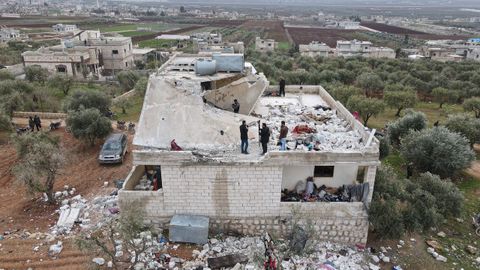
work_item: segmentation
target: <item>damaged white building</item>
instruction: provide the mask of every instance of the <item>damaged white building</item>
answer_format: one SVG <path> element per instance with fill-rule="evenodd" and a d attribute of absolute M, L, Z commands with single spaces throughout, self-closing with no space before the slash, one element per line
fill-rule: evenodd
<path fill-rule="evenodd" d="M 210 218 L 210 230 L 215 232 L 230 231 L 246 234 L 258 234 L 265 231 L 280 233 L 288 232 L 294 219 L 312 220 L 320 239 L 345 243 L 366 243 L 368 231 L 367 207 L 371 200 L 379 153 L 378 141 L 348 111 L 342 104 L 335 100 L 320 86 L 286 86 L 286 97 L 279 97 L 270 91 L 269 83 L 263 74 L 255 74 L 240 54 L 182 55 L 174 56 L 150 77 L 137 132 L 134 138 L 133 167 L 119 193 L 120 206 L 127 204 L 137 204 L 145 210 L 147 222 L 164 227 L 174 215 L 182 214 L 206 216 Z M 258 125 L 265 122 L 271 131 L 268 154 L 260 155 Z M 249 154 L 241 154 L 239 126 L 244 119 L 249 126 Z M 289 131 L 287 138 L 288 151 L 280 151 L 277 145 L 281 120 L 285 121 Z M 235 98 L 240 102 L 240 113 L 233 113 L 231 105 Z"/>

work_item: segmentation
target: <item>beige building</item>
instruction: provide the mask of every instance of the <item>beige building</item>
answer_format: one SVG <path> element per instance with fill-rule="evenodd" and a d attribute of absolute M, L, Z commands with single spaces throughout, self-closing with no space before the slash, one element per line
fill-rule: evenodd
<path fill-rule="evenodd" d="M 309 44 L 303 44 L 299 45 L 299 51 L 302 56 L 315 57 L 326 57 L 333 56 L 334 54 L 334 50 L 324 43 L 322 43 L 317 41 L 313 41 Z"/>
<path fill-rule="evenodd" d="M 122 70 L 130 69 L 134 67 L 134 61 L 132 41 L 130 37 L 105 37 L 101 35 L 99 31 L 77 31 L 71 39 L 62 41 L 62 45 L 54 46 L 46 48 L 42 48 L 36 51 L 29 51 L 22 54 L 25 66 L 34 65 L 39 65 L 46 68 L 53 73 L 56 72 L 61 72 L 78 78 L 87 76 L 89 74 L 98 75 L 102 73 L 106 76 Z"/>
<path fill-rule="evenodd" d="M 255 42 L 255 49 L 262 52 L 273 51 L 275 50 L 278 44 L 275 40 L 271 39 L 261 39 L 260 37 L 256 37 Z"/>
<path fill-rule="evenodd" d="M 395 58 L 396 55 L 394 50 L 390 48 L 382 47 L 374 47 L 372 43 L 368 41 L 362 41 L 356 40 L 348 41 L 338 40 L 335 53 L 339 57 L 353 57 L 358 56 L 376 58 Z"/>
<path fill-rule="evenodd" d="M 95 47 L 99 55 L 101 64 L 105 73 L 109 74 L 113 74 L 122 70 L 130 69 L 134 67 L 134 62 L 132 41 L 130 37 L 102 37 L 95 39 L 88 39 L 85 43 L 84 41 L 84 46 L 89 47 Z"/>
<path fill-rule="evenodd" d="M 379 144 L 373 135 L 375 131 L 369 132 L 348 111 L 340 102 L 336 101 L 320 86 L 286 86 L 286 97 L 264 96 L 269 84 L 264 75 L 253 75 L 235 68 L 231 71 L 238 59 L 237 55 L 225 55 L 223 60 L 196 55 L 176 55 L 150 76 L 147 90 L 137 130 L 133 142 L 137 149 L 133 151 L 133 167 L 119 193 L 120 207 L 130 204 L 137 204 L 146 211 L 146 222 L 164 227 L 174 215 L 180 214 L 209 216 L 211 230 L 225 232 L 232 231 L 245 234 L 259 234 L 265 231 L 282 234 L 291 229 L 294 212 L 303 220 L 311 220 L 320 240 L 348 243 L 366 243 L 368 232 L 368 208 L 373 192 L 376 170 L 379 165 Z M 268 154 L 260 155 L 258 122 L 267 124 L 271 131 Z M 240 153 L 240 136 L 239 127 L 243 119 L 249 125 L 248 136 L 250 143 L 248 155 Z M 281 120 L 286 120 L 289 131 L 287 138 L 288 151 L 280 151 L 277 143 Z M 309 176 L 318 187 L 312 197 L 305 179 Z M 238 98 L 240 105 L 240 113 L 232 112 L 231 103 Z M 149 182 L 148 177 L 157 179 L 157 191 Z M 227 64 L 220 72 L 217 65 L 222 61 Z M 174 141 L 181 149 L 171 148 Z"/>
<path fill-rule="evenodd" d="M 194 46 L 197 52 L 200 53 L 212 53 L 216 52 L 223 53 L 232 53 L 243 54 L 245 50 L 244 43 L 242 42 L 231 42 L 233 43 L 226 42 L 218 44 L 209 44 L 206 42 L 201 41 L 203 42 L 194 42 Z"/>
<path fill-rule="evenodd" d="M 20 38 L 20 33 L 18 30 L 11 28 L 1 27 L 0 30 L 0 44 L 3 43 Z"/>
<path fill-rule="evenodd" d="M 36 51 L 27 51 L 22 54 L 24 67 L 37 65 L 47 69 L 51 74 L 60 73 L 80 79 L 88 77 L 86 76 L 98 75 L 101 69 L 100 65 L 99 56 L 95 48 L 81 47 L 74 47 L 66 48 L 60 45 L 46 48 L 41 48 Z"/>

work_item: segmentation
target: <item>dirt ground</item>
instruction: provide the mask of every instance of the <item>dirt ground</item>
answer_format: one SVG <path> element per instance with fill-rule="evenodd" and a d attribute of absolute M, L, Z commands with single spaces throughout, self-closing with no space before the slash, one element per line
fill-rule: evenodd
<path fill-rule="evenodd" d="M 337 40 L 349 40 L 353 39 L 353 34 L 363 32 L 363 30 L 355 30 L 333 29 L 307 28 L 295 27 L 288 27 L 286 28 L 296 45 L 297 44 L 308 44 L 313 41 L 317 41 L 326 43 L 329 47 L 336 47 Z"/>
<path fill-rule="evenodd" d="M 73 243 L 73 239 L 64 239 L 64 249 L 56 259 L 50 258 L 47 254 L 49 246 L 54 243 L 46 243 L 44 239 L 36 239 L 36 237 L 28 237 L 28 233 L 45 232 L 57 221 L 58 216 L 55 212 L 59 205 L 46 205 L 38 194 L 32 196 L 27 194 L 25 188 L 15 181 L 12 171 L 17 159 L 14 147 L 10 142 L 0 146 L 0 234 L 6 238 L 0 241 L 0 268 L 11 269 L 25 269 L 29 267 L 36 269 L 88 269 L 90 258 L 76 248 Z M 122 165 L 98 165 L 97 158 L 100 145 L 91 148 L 85 146 L 62 128 L 50 133 L 61 138 L 62 151 L 65 151 L 66 163 L 56 181 L 55 190 L 63 190 L 64 184 L 76 188 L 77 193 L 89 199 L 97 195 L 110 193 L 113 188 L 103 188 L 104 181 L 109 181 L 109 187 L 113 187 L 113 180 L 124 179 L 131 168 L 132 160 L 131 154 L 127 154 L 125 161 Z M 34 252 L 33 247 L 43 243 L 38 252 Z M 129 135 L 130 142 L 133 137 Z"/>
<path fill-rule="evenodd" d="M 480 160 L 476 159 L 478 160 L 474 161 L 469 169 L 467 169 L 467 173 L 473 177 L 480 179 Z M 480 144 L 475 144 L 474 146 L 474 150 L 478 153 L 480 153 Z"/>

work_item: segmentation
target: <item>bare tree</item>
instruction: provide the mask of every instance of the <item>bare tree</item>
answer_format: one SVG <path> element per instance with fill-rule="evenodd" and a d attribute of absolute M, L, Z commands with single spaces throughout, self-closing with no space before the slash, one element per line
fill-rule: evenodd
<path fill-rule="evenodd" d="M 57 140 L 50 137 L 44 133 L 40 132 L 41 133 L 31 133 L 24 135 L 14 137 L 14 142 L 17 149 L 17 154 L 20 159 L 20 163 L 14 167 L 14 173 L 17 179 L 26 185 L 30 193 L 41 192 L 46 194 L 48 203 L 54 203 L 55 201 L 53 190 L 56 177 L 64 161 L 63 155 Z"/>

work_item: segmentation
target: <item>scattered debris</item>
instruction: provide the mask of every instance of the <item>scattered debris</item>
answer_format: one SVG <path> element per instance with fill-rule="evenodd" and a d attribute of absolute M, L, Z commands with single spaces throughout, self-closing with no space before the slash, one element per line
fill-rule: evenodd
<path fill-rule="evenodd" d="M 100 265 L 100 266 L 105 264 L 105 259 L 104 259 L 100 257 L 96 257 L 98 258 L 93 258 L 92 261 L 93 262 L 98 265 Z"/>
<path fill-rule="evenodd" d="M 215 269 L 220 269 L 224 267 L 232 267 L 238 264 L 239 263 L 247 263 L 248 261 L 248 257 L 242 254 L 230 254 L 232 255 L 220 256 L 221 257 L 208 258 L 207 261 L 210 268 Z"/>
<path fill-rule="evenodd" d="M 59 254 L 63 249 L 63 243 L 60 241 L 59 241 L 55 244 L 51 245 L 48 252 L 50 256 L 55 256 Z"/>
<path fill-rule="evenodd" d="M 468 253 L 473 255 L 477 254 L 477 248 L 470 245 L 467 245 L 465 249 Z"/>
<path fill-rule="evenodd" d="M 437 233 L 437 237 L 438 236 L 442 238 L 445 238 L 446 237 L 446 233 L 442 231 L 441 231 Z"/>

